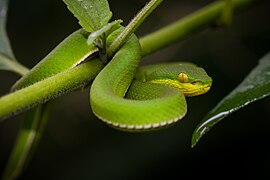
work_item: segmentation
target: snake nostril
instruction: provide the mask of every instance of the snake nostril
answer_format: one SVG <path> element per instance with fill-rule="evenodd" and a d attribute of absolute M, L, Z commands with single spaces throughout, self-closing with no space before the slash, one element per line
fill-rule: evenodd
<path fill-rule="evenodd" d="M 195 81 L 190 84 L 195 85 L 196 85 L 196 81 Z"/>

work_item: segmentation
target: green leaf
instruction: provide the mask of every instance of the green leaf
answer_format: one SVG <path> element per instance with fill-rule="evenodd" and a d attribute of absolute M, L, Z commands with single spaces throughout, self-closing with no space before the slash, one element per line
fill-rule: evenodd
<path fill-rule="evenodd" d="M 221 100 L 217 106 L 209 112 L 199 125 L 196 128 L 193 134 L 192 139 L 192 147 L 196 145 L 197 142 L 201 139 L 204 134 L 210 130 L 213 126 L 232 113 L 244 107 L 253 102 L 268 96 L 270 95 L 270 52 L 262 58 L 259 63 L 249 74 L 231 93 Z"/>
<path fill-rule="evenodd" d="M 74 15 L 79 21 L 79 23 L 83 28 L 85 30 L 89 32 L 93 32 L 98 30 L 100 29 L 108 23 L 112 16 L 112 12 L 110 10 L 109 4 L 107 0 L 63 0 L 68 7 L 68 8 Z"/>
<path fill-rule="evenodd" d="M 48 104 L 40 105 L 36 108 L 30 111 L 27 117 L 24 121 L 21 128 L 20 129 L 16 142 L 14 146 L 7 165 L 2 178 L 3 180 L 16 179 L 18 178 L 24 169 L 25 169 L 34 153 L 37 146 L 43 133 L 51 110 L 50 103 Z"/>
<path fill-rule="evenodd" d="M 102 28 L 96 31 L 91 33 L 89 36 L 87 41 L 88 45 L 92 44 L 95 40 L 103 35 L 105 35 L 105 37 L 109 34 L 114 31 L 120 27 L 120 23 L 122 23 L 122 20 L 117 20 L 115 21 L 114 21 L 110 23 L 109 23 Z"/>
<path fill-rule="evenodd" d="M 22 75 L 28 72 L 28 69 L 23 66 L 19 63 L 17 62 L 13 54 L 6 31 L 6 24 L 8 5 L 8 0 L 0 0 L 0 70 L 8 70 L 13 71 L 21 75 Z"/>

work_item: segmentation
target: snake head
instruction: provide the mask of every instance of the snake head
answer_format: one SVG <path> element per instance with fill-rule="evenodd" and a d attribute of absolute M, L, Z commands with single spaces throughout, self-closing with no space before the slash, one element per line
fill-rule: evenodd
<path fill-rule="evenodd" d="M 185 63 L 180 63 L 176 64 L 169 64 L 162 66 L 159 68 L 157 68 L 149 73 L 145 74 L 145 77 L 146 81 L 149 81 L 153 83 L 164 84 L 178 89 L 188 97 L 200 95 L 207 93 L 210 89 L 212 84 L 212 78 L 208 75 L 204 69 L 197 66 L 193 64 Z"/>

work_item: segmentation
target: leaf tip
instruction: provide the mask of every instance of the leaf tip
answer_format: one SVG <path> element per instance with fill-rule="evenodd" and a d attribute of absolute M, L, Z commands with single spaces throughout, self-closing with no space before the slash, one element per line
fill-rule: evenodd
<path fill-rule="evenodd" d="M 192 135 L 191 144 L 191 146 L 192 148 L 196 146 L 199 141 L 210 129 L 211 128 L 201 125 L 199 125 L 194 131 Z"/>
<path fill-rule="evenodd" d="M 194 148 L 196 145 L 198 141 L 198 140 L 193 133 L 191 143 L 191 148 Z"/>
<path fill-rule="evenodd" d="M 199 141 L 201 137 L 196 131 L 195 131 L 192 136 L 191 143 L 191 148 L 194 148 L 197 144 Z"/>

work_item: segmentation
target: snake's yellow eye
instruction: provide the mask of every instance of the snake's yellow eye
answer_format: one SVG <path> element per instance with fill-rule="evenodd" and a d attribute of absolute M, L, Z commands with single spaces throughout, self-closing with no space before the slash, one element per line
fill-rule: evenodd
<path fill-rule="evenodd" d="M 178 76 L 178 80 L 182 83 L 187 83 L 188 82 L 188 78 L 187 74 L 183 73 L 179 73 Z"/>

